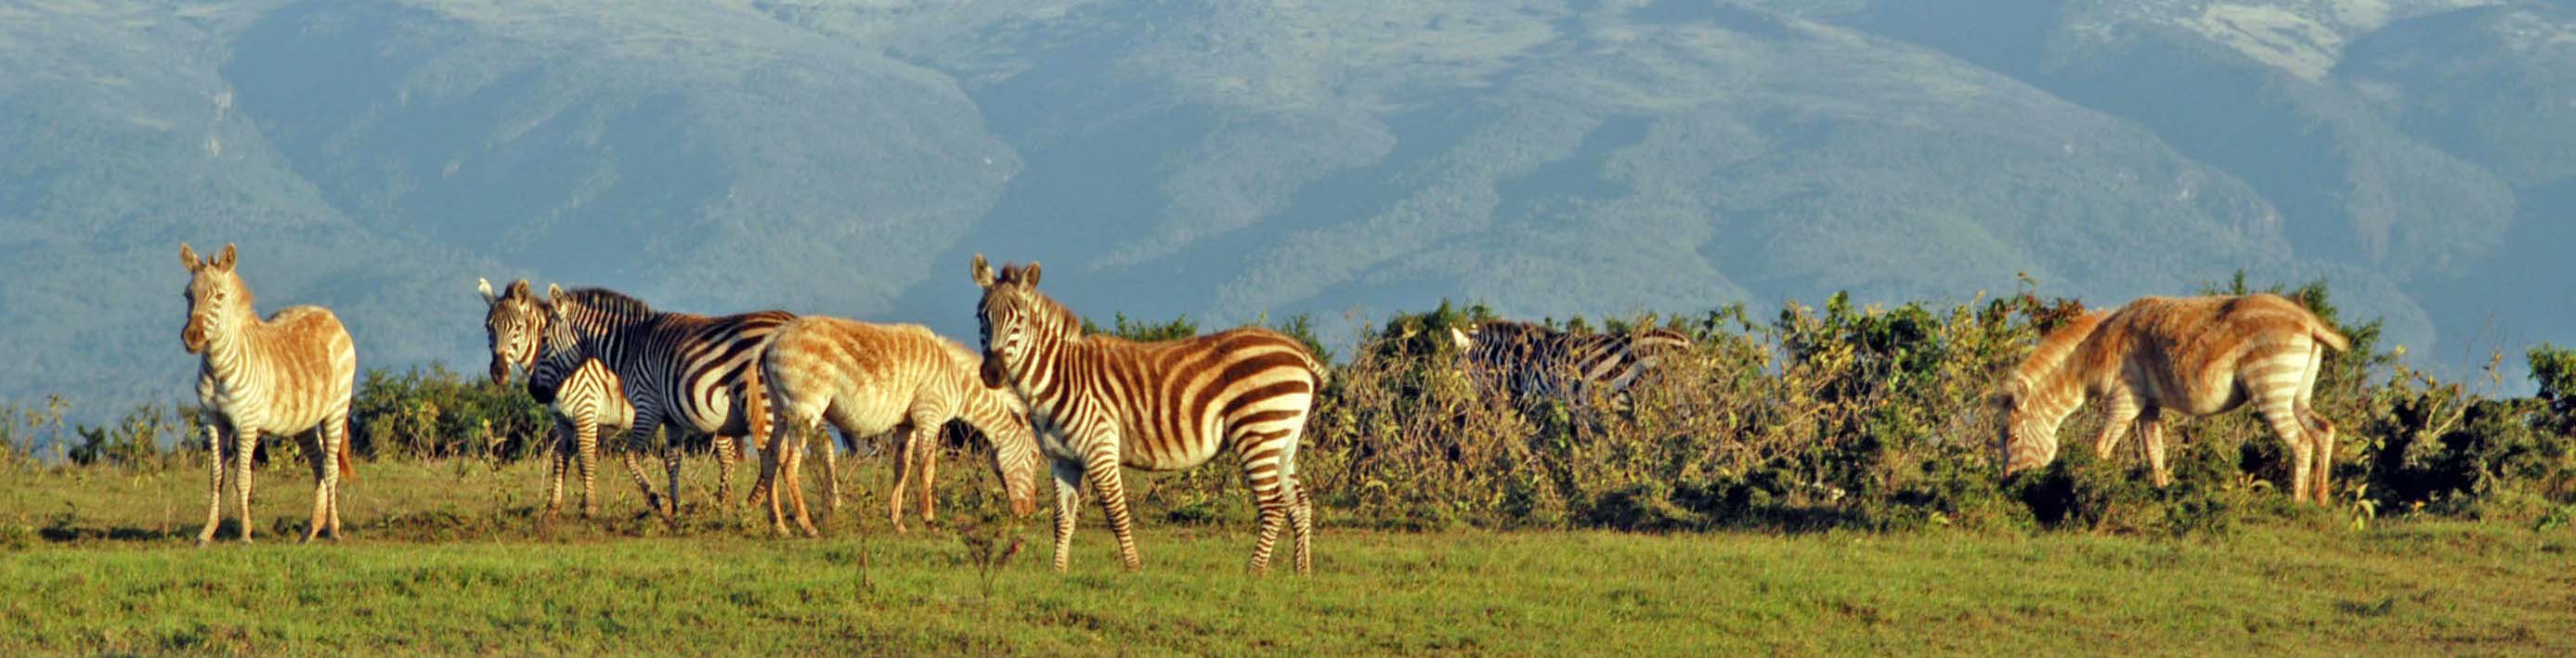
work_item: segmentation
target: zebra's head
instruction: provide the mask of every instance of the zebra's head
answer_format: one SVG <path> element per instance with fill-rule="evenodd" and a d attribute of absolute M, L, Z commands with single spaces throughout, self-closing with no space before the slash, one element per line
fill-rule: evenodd
<path fill-rule="evenodd" d="M 566 316 L 569 304 L 547 303 L 539 305 L 540 336 L 536 338 L 535 354 L 528 368 L 528 389 L 532 397 L 541 404 L 552 404 L 562 381 L 582 365 L 589 355 L 579 349 L 578 337 Z M 563 294 L 559 287 L 550 285 L 548 300 L 562 300 Z"/>
<path fill-rule="evenodd" d="M 189 245 L 182 243 L 182 259 L 192 276 L 183 293 L 189 307 L 181 338 L 183 347 L 190 355 L 207 351 L 213 332 L 230 329 L 236 316 L 247 314 L 252 302 L 250 294 L 234 270 L 237 252 L 235 246 L 228 243 L 214 259 L 201 258 Z"/>
<path fill-rule="evenodd" d="M 980 253 L 973 259 L 973 277 L 983 291 L 977 310 L 981 340 L 985 354 L 980 372 L 986 386 L 997 388 L 1014 383 L 1011 375 L 1027 367 L 1032 354 L 1042 345 L 1066 339 L 1070 314 L 1046 299 L 1036 288 L 1041 275 L 1040 265 L 1034 261 L 1023 266 L 1005 266 L 996 272 Z"/>
<path fill-rule="evenodd" d="M 485 326 L 487 333 L 487 346 L 491 352 L 490 375 L 495 384 L 506 384 L 513 368 L 524 370 L 533 369 L 548 317 L 545 301 L 535 298 L 526 279 L 515 281 L 504 292 L 496 294 L 486 280 L 478 279 L 478 290 L 487 304 Z"/>

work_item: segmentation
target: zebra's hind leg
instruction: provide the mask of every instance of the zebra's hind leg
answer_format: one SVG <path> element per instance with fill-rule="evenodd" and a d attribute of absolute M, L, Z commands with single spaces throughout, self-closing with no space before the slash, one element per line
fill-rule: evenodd
<path fill-rule="evenodd" d="M 824 446 L 824 466 L 823 475 L 826 493 L 827 512 L 831 517 L 836 518 L 845 498 L 841 488 L 841 475 L 838 463 L 838 456 L 846 445 L 854 443 L 849 432 L 835 428 L 831 433 L 822 437 Z"/>
<path fill-rule="evenodd" d="M 342 538 L 340 504 L 342 496 L 342 480 L 344 476 L 355 477 L 346 471 L 355 467 L 342 459 L 353 447 L 348 443 L 354 440 L 349 428 L 349 412 L 343 409 L 329 421 L 333 438 L 332 448 L 321 458 L 331 465 L 332 478 L 327 488 L 330 494 L 328 509 L 328 534 L 335 543 Z"/>
<path fill-rule="evenodd" d="M 1281 475 L 1277 457 L 1279 452 L 1275 449 L 1257 450 L 1245 460 L 1246 477 L 1257 507 L 1259 519 L 1259 530 L 1249 566 L 1255 574 L 1266 574 L 1277 538 L 1290 519 L 1296 506 L 1295 493 Z"/>
<path fill-rule="evenodd" d="M 1084 470 L 1082 462 L 1063 459 L 1050 459 L 1056 487 L 1057 503 L 1055 514 L 1055 542 L 1054 567 L 1060 573 L 1067 569 L 1072 538 L 1076 528 Z"/>
<path fill-rule="evenodd" d="M 888 501 L 889 517 L 892 527 L 899 533 L 908 531 L 903 521 L 903 510 L 911 479 L 915 476 L 918 449 L 921 442 L 917 432 L 908 427 L 898 427 L 890 434 L 895 444 L 894 459 L 897 471 L 895 480 L 889 490 Z"/>
<path fill-rule="evenodd" d="M 713 436 L 712 447 L 719 467 L 717 500 L 719 505 L 730 509 L 732 493 L 732 474 L 737 455 L 735 448 L 737 438 L 721 434 Z"/>
<path fill-rule="evenodd" d="M 307 533 L 300 539 L 300 543 L 309 543 L 320 536 L 328 525 L 332 488 L 337 483 L 337 468 L 333 461 L 337 446 L 333 440 L 335 433 L 330 430 L 330 421 L 326 420 L 314 430 L 313 451 L 308 454 L 308 462 L 315 478 L 315 489 L 313 509 Z"/>
<path fill-rule="evenodd" d="M 221 510 L 226 473 L 229 464 L 227 448 L 228 444 L 217 422 L 206 425 L 205 429 L 209 442 L 208 449 L 211 483 L 211 490 L 206 524 L 197 537 L 196 545 L 201 547 L 211 542 L 221 523 Z"/>
<path fill-rule="evenodd" d="M 1311 573 L 1311 543 L 1314 522 L 1311 498 L 1301 483 L 1291 483 L 1291 489 L 1294 502 L 1289 511 L 1292 528 L 1295 534 L 1295 565 L 1298 574 L 1305 575 Z"/>

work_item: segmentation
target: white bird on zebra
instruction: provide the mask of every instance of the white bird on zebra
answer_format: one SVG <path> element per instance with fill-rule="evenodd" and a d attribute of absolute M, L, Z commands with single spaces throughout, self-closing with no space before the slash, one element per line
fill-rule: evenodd
<path fill-rule="evenodd" d="M 893 431 L 898 441 L 897 478 L 888 507 L 894 527 L 902 531 L 902 504 L 907 481 L 917 472 L 921 481 L 925 522 L 934 518 L 931 484 L 937 435 L 949 420 L 962 420 L 987 436 L 994 450 L 994 465 L 1016 514 L 1025 515 L 1034 509 L 1038 448 L 1023 407 L 1009 390 L 983 385 L 972 352 L 917 325 L 879 325 L 829 317 L 803 316 L 778 328 L 760 363 L 777 420 L 762 479 L 776 495 L 768 497 L 774 532 L 786 533 L 781 498 L 792 501 L 796 522 L 808 536 L 817 534 L 805 507 L 800 469 L 806 436 L 828 422 L 844 441 Z M 835 508 L 839 499 L 836 464 L 830 464 L 825 476 Z"/>
<path fill-rule="evenodd" d="M 487 344 L 493 354 L 493 382 L 506 385 L 513 370 L 528 372 L 527 389 L 533 398 L 544 404 L 555 421 L 555 433 L 549 447 L 549 504 L 543 516 L 550 519 L 560 513 L 567 467 L 577 461 L 582 490 L 582 516 L 587 519 L 596 513 L 595 466 L 599 438 L 605 431 L 621 437 L 634 423 L 634 410 L 614 372 L 597 359 L 581 358 L 575 337 L 564 324 L 551 322 L 554 306 L 533 294 L 526 279 L 517 280 L 503 292 L 495 294 L 487 280 L 478 279 L 478 290 L 487 305 Z M 648 509 L 661 510 L 660 501 L 632 450 L 620 451 L 626 469 L 645 498 Z"/>
<path fill-rule="evenodd" d="M 342 478 L 357 479 L 350 466 L 349 417 L 357 361 L 352 338 L 332 312 L 314 305 L 283 308 L 264 321 L 255 314 L 253 296 L 236 272 L 236 247 L 228 243 L 214 259 L 204 259 L 183 243 L 182 257 L 191 277 L 184 294 L 189 306 L 181 342 L 188 353 L 201 355 L 197 388 L 199 399 L 210 418 L 207 427 L 212 480 L 207 522 L 196 541 L 201 546 L 211 541 L 220 524 L 224 482 L 229 468 L 236 485 L 242 542 L 251 542 L 252 456 L 261 435 L 315 433 L 315 442 L 305 452 L 317 482 L 311 523 L 303 539 L 308 542 L 326 530 L 335 541 L 340 538 L 339 494 Z"/>
<path fill-rule="evenodd" d="M 2089 315 L 2055 331 L 2009 377 L 2001 397 L 2008 414 L 2001 448 L 2005 475 L 2045 466 L 2055 457 L 2058 424 L 2091 397 L 2103 398 L 2109 406 L 2104 428 L 2096 443 L 2097 454 L 2108 457 L 2134 420 L 2139 427 L 2157 486 L 2168 484 L 2160 413 L 2170 409 L 2197 417 L 2222 413 L 2250 402 L 2289 447 L 2292 462 L 2290 490 L 2294 500 L 2324 504 L 2329 498 L 2335 427 L 2312 410 L 2312 392 L 2327 350 L 2349 350 L 2349 340 L 2296 302 L 2274 294 L 2180 298 L 2147 296 L 2106 315 Z"/>
<path fill-rule="evenodd" d="M 1010 385 L 1027 403 L 1042 446 L 1052 458 L 1057 490 L 1055 567 L 1067 567 L 1081 484 L 1087 481 L 1101 498 L 1127 570 L 1141 568 L 1122 482 L 1121 466 L 1161 471 L 1195 468 L 1228 448 L 1239 456 L 1262 522 L 1249 567 L 1265 573 L 1283 523 L 1295 527 L 1297 572 L 1309 572 L 1313 506 L 1295 474 L 1295 453 L 1316 396 L 1328 377 L 1324 368 L 1297 340 L 1268 329 L 1248 327 L 1185 339 L 1145 343 L 1082 333 L 1075 314 L 1037 290 L 1041 272 L 1037 263 L 994 271 L 980 254 L 973 259 L 973 278 L 983 290 L 977 310 L 984 350 L 983 377 L 990 386 Z"/>

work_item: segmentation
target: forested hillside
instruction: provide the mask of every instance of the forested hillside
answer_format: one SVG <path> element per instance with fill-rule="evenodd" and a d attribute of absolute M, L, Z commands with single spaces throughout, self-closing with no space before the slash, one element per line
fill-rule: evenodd
<path fill-rule="evenodd" d="M 192 361 L 180 352 L 177 242 L 242 243 L 242 268 L 264 309 L 318 302 L 342 313 L 368 366 L 475 361 L 482 344 L 475 276 L 619 287 L 669 308 L 713 312 L 765 307 L 913 322 L 971 335 L 966 255 L 1048 262 L 1053 293 L 1086 314 L 1200 318 L 1206 326 L 1314 312 L 1337 339 L 1347 310 L 1368 318 L 1476 298 L 1507 315 L 1568 317 L 1817 299 L 1846 288 L 1860 301 L 1959 300 L 2035 278 L 2042 292 L 2107 303 L 2248 274 L 2257 281 L 2331 280 L 2348 317 L 2385 317 L 2390 339 L 2442 360 L 2549 339 L 2576 343 L 2576 139 L 2576 9 L 2565 3 L 2410 0 L 2081 1 L 1757 0 L 1742 2 L 799 2 L 155 1 L 132 3 L 32 2 L 0 7 L 0 247 L 11 281 L 0 289 L 0 398 L 71 395 L 77 416 L 185 393 Z"/>

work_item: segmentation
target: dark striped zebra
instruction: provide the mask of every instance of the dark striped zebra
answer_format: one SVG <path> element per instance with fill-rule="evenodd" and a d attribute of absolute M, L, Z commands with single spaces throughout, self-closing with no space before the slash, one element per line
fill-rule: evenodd
<path fill-rule="evenodd" d="M 527 371 L 527 389 L 538 402 L 546 404 L 555 421 L 555 434 L 549 446 L 549 504 L 543 518 L 552 518 L 560 512 L 567 469 L 577 461 L 582 487 L 582 514 L 586 519 L 596 514 L 595 467 L 599 436 L 606 431 L 621 437 L 634 424 L 634 412 L 616 375 L 597 359 L 582 358 L 577 350 L 563 348 L 549 354 L 540 348 L 548 343 L 568 348 L 577 346 L 577 341 L 563 324 L 549 322 L 552 305 L 531 293 L 528 282 L 522 278 L 497 295 L 486 280 L 478 280 L 478 289 L 487 305 L 487 340 L 494 357 L 492 372 L 495 383 L 504 385 L 513 369 Z M 649 509 L 659 510 L 662 505 L 632 450 L 619 451 L 627 470 L 644 496 Z M 549 332 L 561 332 L 549 341 Z"/>
<path fill-rule="evenodd" d="M 1024 399 L 1043 448 L 1052 458 L 1057 490 L 1055 567 L 1066 568 L 1081 486 L 1086 480 L 1101 498 L 1127 570 L 1141 568 L 1122 484 L 1121 465 L 1160 472 L 1193 468 L 1229 449 L 1239 456 L 1260 514 L 1261 528 L 1249 566 L 1264 573 L 1283 524 L 1294 524 L 1298 573 L 1310 571 L 1312 504 L 1295 476 L 1295 454 L 1310 410 L 1327 373 L 1300 343 L 1277 332 L 1251 326 L 1187 339 L 1144 343 L 1097 335 L 1084 336 L 1076 315 L 1037 290 L 1041 270 L 1036 262 L 995 272 L 980 254 L 973 261 L 973 277 L 983 289 L 978 314 L 985 356 L 980 369 L 988 386 L 1011 385 Z"/>
<path fill-rule="evenodd" d="M 315 433 L 315 442 L 306 453 L 317 483 L 311 523 L 303 539 L 308 542 L 326 530 L 334 540 L 340 539 L 339 486 L 344 473 L 352 480 L 348 424 L 357 362 L 352 338 L 332 312 L 312 305 L 283 308 L 264 321 L 255 314 L 253 295 L 235 272 L 236 248 L 228 243 L 215 259 L 202 259 L 185 243 L 181 254 L 191 277 L 184 294 L 189 306 L 181 342 L 188 353 L 201 355 L 197 392 L 206 412 L 212 480 L 207 523 L 196 539 L 199 546 L 211 541 L 218 528 L 228 464 L 235 480 L 242 542 L 251 542 L 252 456 L 261 435 Z"/>
<path fill-rule="evenodd" d="M 1615 404 L 1623 404 L 1629 387 L 1672 355 L 1689 351 L 1690 337 L 1675 329 L 1659 328 L 1623 333 L 1573 334 L 1533 323 L 1490 320 L 1479 325 L 1472 332 L 1451 328 L 1452 338 L 1461 349 L 1461 365 L 1479 380 L 1507 392 L 1518 403 L 1526 404 L 1543 399 L 1589 400 L 1595 395 L 1609 395 Z"/>
<path fill-rule="evenodd" d="M 625 439 L 629 445 L 643 445 L 656 429 L 668 428 L 662 451 L 669 484 L 663 509 L 666 518 L 677 519 L 680 449 L 686 436 L 711 435 L 720 466 L 718 500 L 730 501 L 733 465 L 743 446 L 767 441 L 770 419 L 758 363 L 772 333 L 795 316 L 778 310 L 716 317 L 656 311 L 638 299 L 609 290 L 593 288 L 565 291 L 550 284 L 548 323 L 563 328 L 546 334 L 570 345 L 545 345 L 539 349 L 571 359 L 597 359 L 615 374 L 633 408 L 634 422 Z"/>

